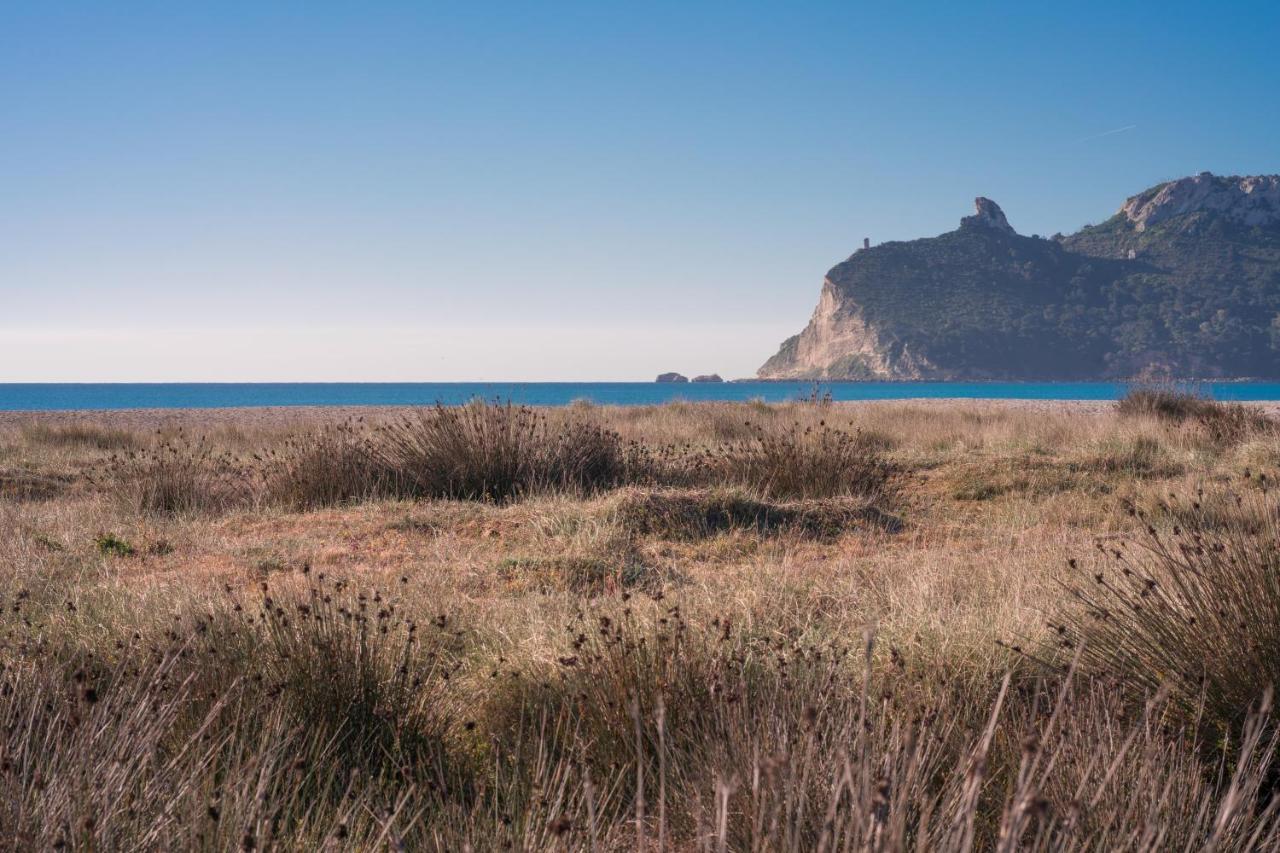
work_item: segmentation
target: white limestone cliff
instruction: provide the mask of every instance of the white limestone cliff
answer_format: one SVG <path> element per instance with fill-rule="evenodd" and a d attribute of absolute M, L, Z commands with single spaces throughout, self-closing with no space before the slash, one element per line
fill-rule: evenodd
<path fill-rule="evenodd" d="M 1204 211 L 1219 214 L 1246 226 L 1265 226 L 1280 223 L 1280 175 L 1237 177 L 1221 177 L 1206 172 L 1163 184 L 1153 195 L 1149 193 L 1130 198 L 1121 208 L 1121 212 L 1134 224 L 1136 230 L 1143 231 L 1150 226 L 1183 214 Z"/>

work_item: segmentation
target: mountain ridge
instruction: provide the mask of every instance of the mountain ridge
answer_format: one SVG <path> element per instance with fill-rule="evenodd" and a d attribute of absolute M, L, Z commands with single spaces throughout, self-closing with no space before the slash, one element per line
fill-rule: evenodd
<path fill-rule="evenodd" d="M 1047 239 L 1017 235 L 997 203 L 981 196 L 957 229 L 934 237 L 889 242 L 860 250 L 828 271 L 811 322 L 761 367 L 757 378 L 842 380 L 1117 379 L 1152 373 L 1199 378 L 1280 378 L 1280 176 L 1219 176 L 1203 173 L 1154 186 L 1127 199 L 1110 219 L 1070 235 Z"/>

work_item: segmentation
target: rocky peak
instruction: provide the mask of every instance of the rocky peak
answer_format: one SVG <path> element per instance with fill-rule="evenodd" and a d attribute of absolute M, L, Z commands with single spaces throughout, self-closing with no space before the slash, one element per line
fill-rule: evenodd
<path fill-rule="evenodd" d="M 1203 211 L 1216 213 L 1248 226 L 1265 226 L 1280 223 L 1280 175 L 1237 177 L 1216 176 L 1208 172 L 1172 181 L 1127 200 L 1120 210 L 1140 232 L 1147 227 L 1183 214 Z"/>
<path fill-rule="evenodd" d="M 1007 220 L 1000 206 L 992 200 L 984 197 L 976 197 L 975 202 L 975 215 L 962 218 L 961 225 L 972 224 L 994 229 L 1009 234 L 1016 233 Z"/>

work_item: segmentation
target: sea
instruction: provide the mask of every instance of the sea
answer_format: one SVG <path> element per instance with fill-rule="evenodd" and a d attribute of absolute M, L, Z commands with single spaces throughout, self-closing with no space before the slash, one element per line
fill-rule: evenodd
<path fill-rule="evenodd" d="M 937 399 L 1067 400 L 1100 401 L 1119 399 L 1129 386 L 1123 383 L 1093 382 L 846 382 L 833 383 L 744 381 L 717 383 L 590 382 L 338 383 L 0 383 L 0 411 L 97 410 L 303 406 L 390 406 L 457 405 L 476 399 L 542 406 L 564 405 L 577 401 L 626 406 L 659 404 L 674 401 L 761 401 L 776 402 L 829 398 L 835 401 Z M 1198 393 L 1220 400 L 1245 401 L 1280 400 L 1280 382 L 1208 382 L 1191 385 Z"/>

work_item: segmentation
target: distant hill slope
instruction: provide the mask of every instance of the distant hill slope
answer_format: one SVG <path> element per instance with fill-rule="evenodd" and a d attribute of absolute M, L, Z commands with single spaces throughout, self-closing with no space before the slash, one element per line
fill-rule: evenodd
<path fill-rule="evenodd" d="M 1153 369 L 1184 377 L 1280 377 L 1280 176 L 1220 177 L 1205 173 L 1154 187 L 1127 200 L 1115 217 L 1070 236 L 1045 239 L 1016 235 L 996 203 L 979 197 L 975 216 L 965 217 L 957 230 L 933 238 L 888 243 L 862 250 L 828 272 L 812 321 L 759 369 L 762 379 L 1066 379 L 1127 378 Z"/>

